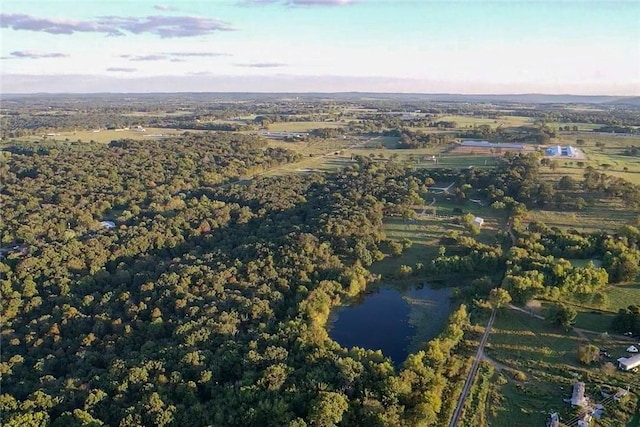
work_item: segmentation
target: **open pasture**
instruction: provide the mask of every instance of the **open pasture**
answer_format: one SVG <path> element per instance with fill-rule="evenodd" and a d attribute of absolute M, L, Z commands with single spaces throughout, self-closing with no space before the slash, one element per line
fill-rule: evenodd
<path fill-rule="evenodd" d="M 145 132 L 137 131 L 132 129 L 119 131 L 113 130 L 101 130 L 97 131 L 87 130 L 79 131 L 57 132 L 52 136 L 45 135 L 46 140 L 63 141 L 76 141 L 87 142 L 94 141 L 100 143 L 108 143 L 114 140 L 123 139 L 146 140 L 152 140 L 165 137 L 170 137 L 182 135 L 185 131 L 192 132 L 198 132 L 200 131 L 160 128 L 145 128 Z M 33 141 L 42 141 L 43 135 L 23 137 L 18 139 Z"/>
<path fill-rule="evenodd" d="M 509 148 L 497 147 L 499 148 L 484 147 L 466 146 L 458 145 L 450 152 L 451 154 L 478 155 L 492 155 L 498 157 L 503 156 L 507 152 L 524 153 L 528 153 L 538 151 L 538 147 L 531 145 L 525 145 L 521 148 Z"/>
<path fill-rule="evenodd" d="M 272 123 L 268 125 L 268 132 L 308 132 L 314 129 L 331 128 L 341 128 L 346 126 L 345 123 L 330 121 L 302 121 L 298 122 L 284 122 Z"/>
<path fill-rule="evenodd" d="M 465 128 L 483 125 L 488 125 L 496 129 L 498 126 L 507 127 L 515 127 L 522 126 L 533 123 L 533 119 L 528 117 L 518 116 L 498 116 L 494 118 L 469 116 L 463 115 L 447 115 L 443 116 L 440 116 L 434 119 L 434 121 L 449 121 L 456 122 L 458 128 Z"/>
<path fill-rule="evenodd" d="M 486 352 L 502 374 L 495 383 L 491 399 L 497 404 L 490 408 L 492 426 L 532 425 L 544 425 L 550 412 L 559 412 L 565 421 L 571 419 L 575 412 L 562 401 L 571 396 L 572 384 L 578 380 L 586 382 L 586 395 L 596 402 L 603 400 L 599 392 L 601 383 L 616 386 L 624 386 L 632 380 L 637 383 L 636 374 L 618 371 L 606 372 L 601 368 L 606 359 L 588 366 L 579 363 L 577 355 L 578 347 L 587 342 L 608 350 L 613 360 L 625 354 L 624 350 L 629 342 L 614 337 L 565 331 L 552 325 L 546 321 L 534 318 L 524 313 L 512 311 L 502 311 L 496 319 Z"/>

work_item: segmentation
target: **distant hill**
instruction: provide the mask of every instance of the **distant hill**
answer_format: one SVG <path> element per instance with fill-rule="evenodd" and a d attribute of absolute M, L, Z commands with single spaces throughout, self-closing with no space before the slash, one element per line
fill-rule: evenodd
<path fill-rule="evenodd" d="M 611 104 L 620 105 L 625 105 L 640 106 L 640 97 L 624 97 L 626 98 L 619 99 L 612 101 L 608 102 Z"/>
<path fill-rule="evenodd" d="M 175 93 L 107 93 L 63 94 L 39 93 L 29 94 L 2 94 L 0 98 L 7 100 L 24 98 L 61 99 L 119 99 L 124 98 L 142 100 L 146 99 L 167 98 L 219 100 L 254 100 L 311 99 L 330 100 L 335 99 L 355 101 L 377 100 L 452 102 L 537 104 L 602 104 L 640 106 L 640 97 L 600 96 L 562 94 L 555 95 L 545 94 L 481 94 L 477 95 L 461 94 L 382 93 L 366 92 L 338 92 L 334 93 L 318 92 L 294 93 L 275 92 L 271 93 L 233 92 L 177 92 Z"/>
<path fill-rule="evenodd" d="M 362 93 L 355 92 L 351 93 L 338 93 L 330 95 L 372 99 L 405 99 L 448 102 L 489 102 L 512 103 L 535 104 L 545 103 L 554 104 L 601 104 L 605 103 L 620 104 L 639 105 L 640 97 L 600 96 L 580 95 L 560 94 L 556 95 L 542 94 L 510 94 L 506 95 L 492 94 L 469 95 L 467 94 L 408 94 Z M 330 94 L 314 94 L 326 97 Z"/>

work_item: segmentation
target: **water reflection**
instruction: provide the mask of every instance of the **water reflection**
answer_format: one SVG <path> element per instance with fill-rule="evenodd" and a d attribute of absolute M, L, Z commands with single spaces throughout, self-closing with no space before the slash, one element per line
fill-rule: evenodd
<path fill-rule="evenodd" d="M 332 316 L 330 336 L 341 345 L 348 348 L 356 346 L 373 350 L 379 349 L 397 365 L 404 361 L 408 353 L 418 351 L 422 344 L 436 336 L 440 332 L 452 309 L 450 298 L 451 288 L 433 289 L 422 284 L 400 289 L 393 287 L 383 287 L 361 296 L 350 305 L 336 309 Z"/>

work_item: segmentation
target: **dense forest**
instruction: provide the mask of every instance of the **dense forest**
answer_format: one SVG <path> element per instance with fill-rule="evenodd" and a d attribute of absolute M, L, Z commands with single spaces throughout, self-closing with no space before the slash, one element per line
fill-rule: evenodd
<path fill-rule="evenodd" d="M 393 163 L 358 162 L 337 174 L 256 178 L 247 183 L 233 183 L 239 177 L 296 157 L 288 151 L 266 148 L 261 140 L 237 135 L 186 135 L 182 138 L 155 142 L 116 141 L 109 144 L 9 144 L 4 151 L 2 202 L 2 294 L 3 385 L 0 410 L 4 426 L 142 425 L 329 426 L 337 424 L 370 426 L 435 425 L 448 418 L 452 402 L 442 402 L 442 396 L 460 386 L 466 372 L 466 360 L 451 354 L 461 341 L 468 317 L 464 306 L 452 314 L 448 328 L 398 368 L 376 351 L 341 348 L 327 336 L 325 325 L 331 307 L 362 291 L 373 277 L 364 267 L 381 256 L 383 215 L 398 215 L 415 201 L 428 176 L 414 173 Z"/>

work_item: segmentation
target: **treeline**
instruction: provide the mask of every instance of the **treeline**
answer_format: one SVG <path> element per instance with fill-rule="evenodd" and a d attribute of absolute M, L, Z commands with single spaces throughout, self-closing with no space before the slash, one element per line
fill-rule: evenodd
<path fill-rule="evenodd" d="M 539 178 L 541 166 L 544 164 L 551 168 L 558 167 L 554 162 L 541 158 L 538 153 L 524 154 L 505 153 L 505 162 L 491 170 L 476 169 L 467 171 L 459 180 L 460 188 L 465 184 L 477 189 L 496 209 L 508 209 L 512 212 L 518 211 L 521 217 L 529 207 L 582 210 L 596 198 L 616 199 L 629 208 L 640 206 L 640 186 L 634 184 L 621 178 L 596 171 L 593 167 L 586 167 L 583 180 L 579 181 L 569 176 L 563 176 L 555 185 Z"/>
<path fill-rule="evenodd" d="M 210 131 L 233 132 L 250 131 L 255 129 L 255 127 L 244 123 L 212 122 L 200 122 L 199 120 L 192 118 L 173 118 L 169 119 L 165 118 L 155 119 L 150 121 L 149 126 L 153 127 L 175 129 Z"/>
<path fill-rule="evenodd" d="M 531 223 L 526 231 L 521 232 L 516 245 L 511 248 L 507 257 L 507 273 L 501 286 L 509 291 L 515 302 L 523 303 L 538 296 L 554 300 L 562 297 L 572 299 L 579 302 L 603 306 L 606 302 L 606 296 L 603 292 L 608 284 L 634 281 L 640 272 L 640 231 L 634 226 L 625 226 L 614 235 L 603 233 L 595 233 L 589 234 L 549 228 L 540 223 Z M 576 267 L 567 259 L 601 259 L 601 267 L 596 267 L 593 262 L 588 262 L 585 267 Z"/>
<path fill-rule="evenodd" d="M 461 131 L 458 134 L 459 137 L 464 138 L 479 139 L 503 142 L 523 143 L 544 144 L 549 143 L 551 139 L 556 137 L 555 131 L 545 124 L 541 123 L 536 126 L 525 126 L 505 128 L 501 126 L 494 128 L 489 125 L 477 125 L 470 129 Z"/>
<path fill-rule="evenodd" d="M 424 148 L 430 146 L 448 144 L 454 142 L 454 140 L 451 135 L 447 134 L 426 133 L 422 131 L 413 131 L 406 129 L 393 129 L 383 132 L 383 136 L 399 137 L 400 139 L 397 144 L 397 148 L 402 149 L 409 149 Z"/>
<path fill-rule="evenodd" d="M 640 133 L 640 129 L 636 126 L 631 126 L 615 125 L 611 124 L 613 125 L 602 126 L 593 130 L 595 132 L 611 133 L 630 134 L 636 134 Z"/>

